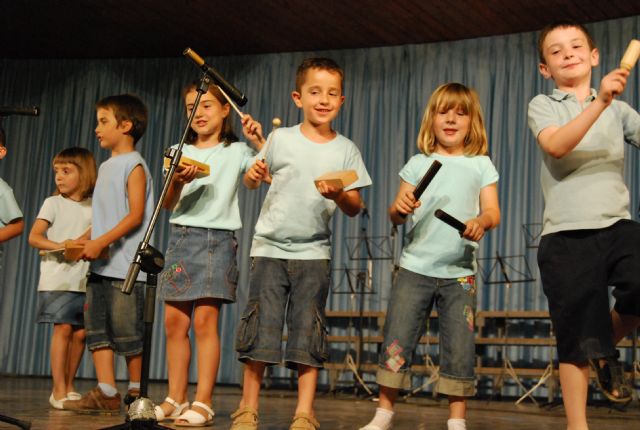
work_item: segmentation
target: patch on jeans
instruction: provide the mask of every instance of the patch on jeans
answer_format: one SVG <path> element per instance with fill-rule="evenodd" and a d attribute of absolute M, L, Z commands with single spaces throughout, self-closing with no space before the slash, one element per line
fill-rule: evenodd
<path fill-rule="evenodd" d="M 474 296 L 476 292 L 476 280 L 474 275 L 470 275 L 472 276 L 461 277 L 457 279 L 458 283 L 460 283 L 461 287 L 471 296 Z"/>
<path fill-rule="evenodd" d="M 474 331 L 474 316 L 472 308 L 468 305 L 465 305 L 463 312 L 464 318 L 466 319 L 468 327 L 470 331 Z"/>
<path fill-rule="evenodd" d="M 390 370 L 397 373 L 405 362 L 404 358 L 401 355 L 403 348 L 399 346 L 398 341 L 394 340 L 386 349 L 386 353 L 389 357 L 385 362 L 386 367 Z"/>
<path fill-rule="evenodd" d="M 179 293 L 189 289 L 191 285 L 190 278 L 182 262 L 178 263 L 174 263 L 168 270 L 163 271 L 161 278 L 162 281 L 168 283 L 174 291 L 174 293 Z"/>

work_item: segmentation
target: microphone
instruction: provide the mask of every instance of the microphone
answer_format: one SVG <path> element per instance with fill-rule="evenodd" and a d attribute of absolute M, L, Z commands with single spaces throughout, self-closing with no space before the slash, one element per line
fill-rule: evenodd
<path fill-rule="evenodd" d="M 239 105 L 244 106 L 248 101 L 245 95 L 240 92 L 237 88 L 225 80 L 216 69 L 206 63 L 203 58 L 190 48 L 186 48 L 183 52 L 184 56 L 188 57 L 198 66 L 213 79 L 214 83 L 221 87 L 223 91 Z"/>
<path fill-rule="evenodd" d="M 16 107 L 4 106 L 0 106 L 0 117 L 4 117 L 12 115 L 33 116 L 39 116 L 39 108 L 36 106 L 29 106 L 31 107 L 24 106 Z"/>
<path fill-rule="evenodd" d="M 456 218 L 452 216 L 446 212 L 440 209 L 437 209 L 434 214 L 436 217 L 458 231 L 461 236 L 466 229 L 466 224 L 465 224 Z"/>

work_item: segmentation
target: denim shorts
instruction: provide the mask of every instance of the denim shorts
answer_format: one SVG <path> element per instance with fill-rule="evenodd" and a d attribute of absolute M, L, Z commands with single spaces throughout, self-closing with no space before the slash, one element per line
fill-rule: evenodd
<path fill-rule="evenodd" d="M 38 291 L 38 308 L 37 323 L 69 324 L 82 327 L 84 324 L 83 311 L 85 300 L 85 293 L 81 292 L 61 291 Z"/>
<path fill-rule="evenodd" d="M 165 258 L 165 270 L 160 274 L 159 279 L 158 298 L 167 301 L 191 301 L 203 298 L 216 298 L 228 303 L 235 302 L 238 277 L 238 269 L 236 259 L 237 241 L 232 231 L 182 226 L 172 224 L 169 243 Z"/>
<path fill-rule="evenodd" d="M 103 348 L 110 348 L 120 355 L 131 356 L 141 354 L 143 347 L 143 331 L 144 283 L 136 282 L 130 295 L 121 292 L 122 280 L 90 274 L 87 286 L 84 313 L 87 346 L 90 351 Z"/>
<path fill-rule="evenodd" d="M 616 352 L 613 342 L 613 331 L 609 305 L 608 286 L 614 286 L 615 308 L 619 314 L 640 316 L 640 230 L 640 224 L 630 220 L 622 220 L 607 228 L 555 232 L 542 236 L 538 251 L 538 260 L 544 292 L 549 302 L 549 309 L 557 340 L 559 362 L 583 363 L 590 359 L 614 356 Z"/>
<path fill-rule="evenodd" d="M 410 389 L 410 369 L 418 341 L 425 331 L 427 320 L 435 303 L 438 314 L 439 326 L 439 377 L 436 387 L 436 392 L 447 395 L 468 397 L 475 395 L 475 376 L 474 371 L 475 353 L 474 332 L 475 328 L 476 292 L 475 276 L 468 276 L 455 279 L 444 279 L 429 277 L 400 268 L 391 291 L 388 309 L 384 327 L 384 339 L 379 359 L 379 367 L 376 380 L 379 385 L 401 389 Z"/>
<path fill-rule="evenodd" d="M 287 341 L 284 356 L 284 362 L 287 367 L 294 369 L 300 364 L 316 367 L 321 367 L 328 357 L 325 308 L 330 285 L 330 260 L 295 260 L 254 257 L 251 264 L 249 298 L 237 330 L 236 347 L 241 361 L 253 360 L 272 365 L 282 362 L 282 339 L 285 314 L 287 326 Z"/>

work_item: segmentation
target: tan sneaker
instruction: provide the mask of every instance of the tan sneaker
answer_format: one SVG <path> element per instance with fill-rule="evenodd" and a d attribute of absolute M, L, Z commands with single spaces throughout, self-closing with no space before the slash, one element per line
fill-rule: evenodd
<path fill-rule="evenodd" d="M 119 393 L 112 397 L 106 396 L 99 387 L 96 386 L 82 397 L 80 400 L 67 400 L 62 404 L 65 410 L 87 411 L 116 412 L 120 411 L 121 397 Z"/>
<path fill-rule="evenodd" d="M 294 418 L 289 430 L 316 430 L 320 428 L 319 422 L 312 416 L 306 413 L 298 413 Z"/>
<path fill-rule="evenodd" d="M 257 430 L 258 426 L 258 412 L 254 409 L 248 406 L 236 410 L 231 416 L 233 422 L 230 430 Z"/>

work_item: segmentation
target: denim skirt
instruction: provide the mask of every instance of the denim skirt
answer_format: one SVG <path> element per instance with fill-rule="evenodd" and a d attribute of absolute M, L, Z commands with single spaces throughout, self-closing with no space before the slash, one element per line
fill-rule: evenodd
<path fill-rule="evenodd" d="M 165 267 L 158 278 L 158 298 L 167 301 L 191 301 L 204 298 L 216 298 L 228 303 L 235 302 L 238 277 L 238 271 L 236 259 L 237 241 L 232 231 L 183 226 L 172 224 L 168 248 L 165 257 Z"/>

